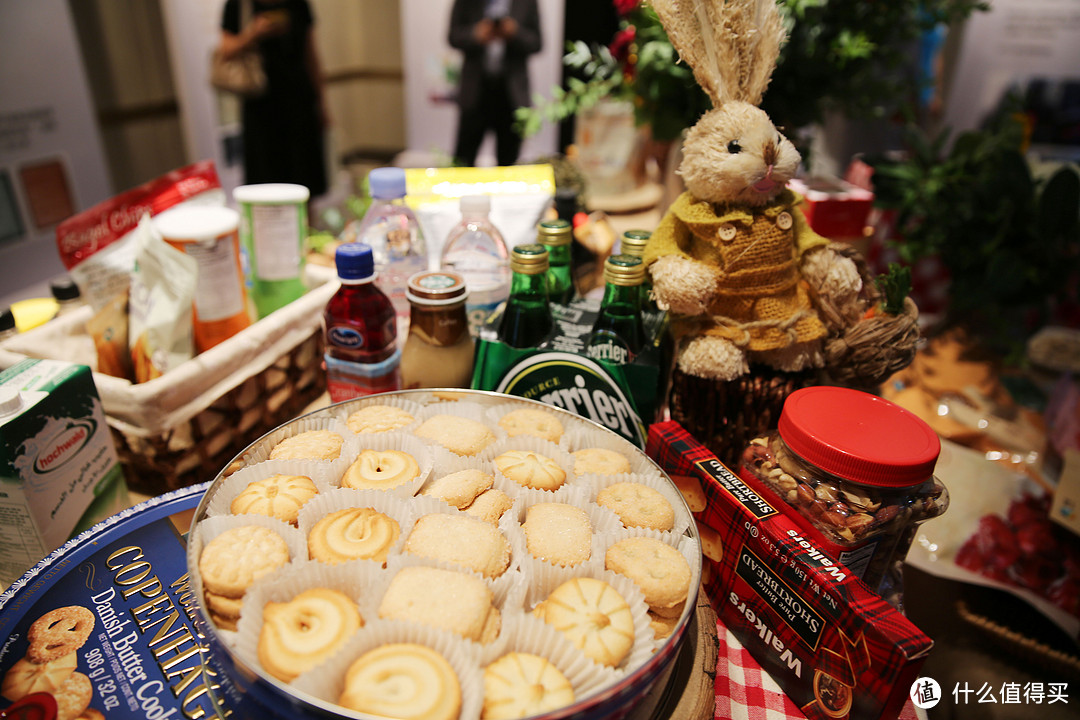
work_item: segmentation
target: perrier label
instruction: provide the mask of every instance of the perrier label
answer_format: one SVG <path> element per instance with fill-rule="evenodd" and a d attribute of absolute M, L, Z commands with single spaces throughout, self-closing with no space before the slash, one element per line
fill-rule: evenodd
<path fill-rule="evenodd" d="M 608 257 L 604 266 L 605 289 L 599 313 L 586 342 L 586 354 L 591 358 L 618 364 L 631 363 L 647 342 L 642 316 L 640 288 L 644 279 L 644 266 L 641 258 L 626 253 Z"/>

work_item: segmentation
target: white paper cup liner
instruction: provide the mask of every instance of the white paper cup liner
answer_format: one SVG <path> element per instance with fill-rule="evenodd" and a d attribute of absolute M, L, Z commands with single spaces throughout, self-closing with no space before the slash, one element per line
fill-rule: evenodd
<path fill-rule="evenodd" d="M 293 684 L 295 688 L 321 700 L 337 704 L 344 689 L 345 676 L 349 666 L 365 653 L 379 647 L 394 643 L 413 643 L 430 647 L 444 657 L 457 674 L 461 692 L 462 705 L 459 720 L 478 720 L 483 700 L 483 682 L 476 651 L 454 634 L 425 626 L 394 621 L 376 620 L 365 627 L 364 631 L 349 642 L 330 661 L 298 677 Z M 367 715 L 362 716 L 342 708 L 341 714 L 351 717 L 372 717 Z"/>
<path fill-rule="evenodd" d="M 305 540 L 304 560 L 310 557 L 307 548 L 307 539 L 312 529 L 321 519 L 334 512 L 349 508 L 371 508 L 393 519 L 398 523 L 400 535 L 398 539 L 390 549 L 388 556 L 399 554 L 407 532 L 414 520 L 414 510 L 408 501 L 396 495 L 378 490 L 360 490 L 348 488 L 336 488 L 316 497 L 302 508 L 299 518 L 298 528 Z"/>
<path fill-rule="evenodd" d="M 506 437 L 504 431 L 486 420 L 484 407 L 476 403 L 464 401 L 435 403 L 426 407 L 419 413 L 418 418 L 419 423 L 413 430 L 414 435 L 430 418 L 441 416 L 449 416 L 453 418 L 462 418 L 483 425 L 493 434 L 493 440 L 485 446 L 468 455 L 462 455 L 449 449 L 435 438 L 417 436 L 425 443 L 457 457 L 476 457 L 482 459 L 490 458 L 490 447 Z"/>
<path fill-rule="evenodd" d="M 386 397 L 381 396 L 371 396 L 345 402 L 335 406 L 337 417 L 348 427 L 348 420 L 350 415 L 365 408 L 375 406 L 388 406 L 405 411 L 413 418 L 409 423 L 389 431 L 353 433 L 362 437 L 381 434 L 385 432 L 410 432 L 418 423 L 417 418 L 421 411 L 423 406 L 417 403 L 402 397 Z"/>
<path fill-rule="evenodd" d="M 592 489 L 590 500 L 595 502 L 600 491 L 615 484 L 624 483 L 636 483 L 644 485 L 657 491 L 666 499 L 673 509 L 673 526 L 670 531 L 677 535 L 684 533 L 693 521 L 692 517 L 687 513 L 685 504 L 679 491 L 667 478 L 655 473 L 635 473 L 628 475 L 621 475 L 609 476 L 596 475 L 588 476 L 592 482 Z M 623 527 L 623 521 L 612 511 L 616 516 L 618 524 Z"/>
<path fill-rule="evenodd" d="M 499 469 L 498 462 L 500 456 L 511 451 L 526 451 L 551 459 L 566 474 L 563 483 L 556 490 L 568 485 L 574 486 L 573 459 L 564 450 L 557 445 L 548 441 L 528 436 L 520 436 L 506 439 L 492 446 L 490 455 L 495 473 L 521 489 L 550 493 L 554 491 L 522 485 Z"/>
<path fill-rule="evenodd" d="M 414 479 L 382 491 L 404 498 L 412 497 L 425 483 L 432 470 L 434 462 L 430 449 L 416 437 L 402 433 L 377 434 L 354 436 L 357 447 L 356 452 L 341 469 L 332 482 L 337 487 L 343 487 L 344 476 L 364 452 L 371 451 L 379 452 L 391 450 L 406 452 L 415 459 L 419 467 L 419 473 Z"/>
<path fill-rule="evenodd" d="M 561 444 L 564 449 L 570 454 L 587 448 L 600 448 L 616 452 L 626 457 L 630 465 L 630 472 L 642 474 L 650 472 L 655 472 L 655 468 L 637 446 L 614 434 L 596 429 L 586 429 L 565 435 Z"/>
<path fill-rule="evenodd" d="M 496 652 L 485 652 L 481 662 L 484 667 L 507 654 L 514 652 L 528 653 L 545 658 L 559 670 L 572 686 L 576 702 L 594 690 L 613 682 L 618 676 L 614 671 L 591 661 L 561 633 L 538 618 L 522 613 L 513 613 L 505 620 L 504 645 Z"/>
<path fill-rule="evenodd" d="M 515 411 L 526 409 L 546 413 L 553 420 L 559 423 L 562 429 L 554 440 L 543 438 L 557 444 L 573 428 L 568 426 L 566 414 L 557 412 L 548 406 L 522 403 L 505 403 L 487 409 L 486 416 L 490 423 L 501 428 L 500 422 L 503 416 Z M 532 435 L 522 434 L 513 437 L 503 428 L 508 438 L 515 437 L 537 437 Z M 577 427 L 577 422 L 572 424 Z"/>
<path fill-rule="evenodd" d="M 364 625 L 376 618 L 376 608 L 366 588 L 376 584 L 380 575 L 384 572 L 378 563 L 366 561 L 354 561 L 346 564 L 333 566 L 310 562 L 292 565 L 265 578 L 252 587 L 245 596 L 237 629 L 236 652 L 254 667 L 263 669 L 258 657 L 258 645 L 263 623 L 263 610 L 268 602 L 287 602 L 303 592 L 313 588 L 324 588 L 340 591 L 355 602 Z"/>
<path fill-rule="evenodd" d="M 242 468 L 223 480 L 209 501 L 207 507 L 207 517 L 212 517 L 231 514 L 231 503 L 250 483 L 263 480 L 277 474 L 305 476 L 311 478 L 320 495 L 333 487 L 326 475 L 325 464 L 306 460 L 269 460 L 264 462 Z M 320 496 L 316 494 L 308 502 Z"/>
<path fill-rule="evenodd" d="M 426 511 L 418 511 L 409 530 L 409 536 L 423 517 L 435 514 L 456 517 L 463 528 L 473 525 L 485 532 L 493 526 L 485 521 L 468 515 L 433 498 L 423 498 L 429 502 L 417 505 L 427 505 Z M 402 552 L 408 555 L 449 563 L 456 567 L 474 572 L 481 570 L 462 563 L 461 542 L 449 542 L 434 548 L 434 554 L 421 555 L 409 550 L 409 537 L 406 538 L 402 546 Z M 501 537 L 505 539 L 510 547 L 510 555 L 507 566 L 500 574 L 487 578 L 497 583 L 508 571 L 520 564 L 522 547 L 516 547 L 504 528 L 495 526 Z"/>
<path fill-rule="evenodd" d="M 343 444 L 338 458 L 331 461 L 313 460 L 326 468 L 328 474 L 332 476 L 341 467 L 348 464 L 355 455 L 356 437 L 340 420 L 332 416 L 316 416 L 299 418 L 283 425 L 267 434 L 246 452 L 241 459 L 242 465 L 247 466 L 266 461 L 273 448 L 282 441 L 308 431 L 319 430 L 328 430 L 338 433 L 343 439 Z"/>

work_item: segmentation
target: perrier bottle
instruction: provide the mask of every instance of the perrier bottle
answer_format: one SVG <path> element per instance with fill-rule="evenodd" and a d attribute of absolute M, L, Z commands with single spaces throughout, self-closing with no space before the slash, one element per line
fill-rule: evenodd
<path fill-rule="evenodd" d="M 549 266 L 547 277 L 550 302 L 566 305 L 574 298 L 575 291 L 572 277 L 571 260 L 572 226 L 566 219 L 555 219 L 541 222 L 538 227 L 538 237 L 537 242 L 545 246 L 549 254 Z"/>
<path fill-rule="evenodd" d="M 627 230 L 621 235 L 620 248 L 621 253 L 635 256 L 644 259 L 644 251 L 652 233 L 645 230 Z M 655 302 L 650 298 L 651 284 L 646 274 L 640 286 L 641 304 L 643 310 L 656 310 Z"/>
<path fill-rule="evenodd" d="M 619 254 L 607 258 L 604 268 L 605 288 L 599 314 L 586 341 L 586 352 L 589 357 L 619 364 L 631 363 L 647 342 L 642 318 L 640 288 L 644 278 L 644 266 L 641 258 L 626 254 Z"/>
<path fill-rule="evenodd" d="M 501 341 L 515 348 L 537 347 L 553 329 L 553 321 L 548 298 L 547 273 L 549 266 L 549 253 L 542 244 L 522 244 L 514 248 L 510 260 L 512 275 L 510 292 L 499 327 L 498 336 Z"/>

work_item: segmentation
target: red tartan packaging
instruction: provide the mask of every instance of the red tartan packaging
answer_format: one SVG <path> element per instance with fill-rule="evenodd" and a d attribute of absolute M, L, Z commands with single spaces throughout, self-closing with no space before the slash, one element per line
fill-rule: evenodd
<path fill-rule="evenodd" d="M 699 526 L 704 554 L 703 585 L 719 617 L 809 718 L 893 719 L 898 716 L 921 666 L 933 645 L 932 640 L 849 571 L 818 548 L 794 522 L 741 481 L 675 421 L 651 425 L 646 451 L 684 491 Z"/>

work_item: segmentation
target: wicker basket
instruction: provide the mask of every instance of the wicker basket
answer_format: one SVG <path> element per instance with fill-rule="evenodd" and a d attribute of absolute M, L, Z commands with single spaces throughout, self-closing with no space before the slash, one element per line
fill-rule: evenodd
<path fill-rule="evenodd" d="M 152 381 L 138 384 L 94 372 L 94 379 L 131 491 L 153 495 L 212 479 L 239 451 L 270 430 L 295 416 L 325 391 L 325 374 L 322 369 L 321 313 L 338 284 L 328 282 L 224 342 Z M 85 308 L 0 344 L 0 368 L 6 368 L 27 357 L 51 358 L 79 362 L 93 356 L 92 342 L 84 330 L 91 309 Z"/>

